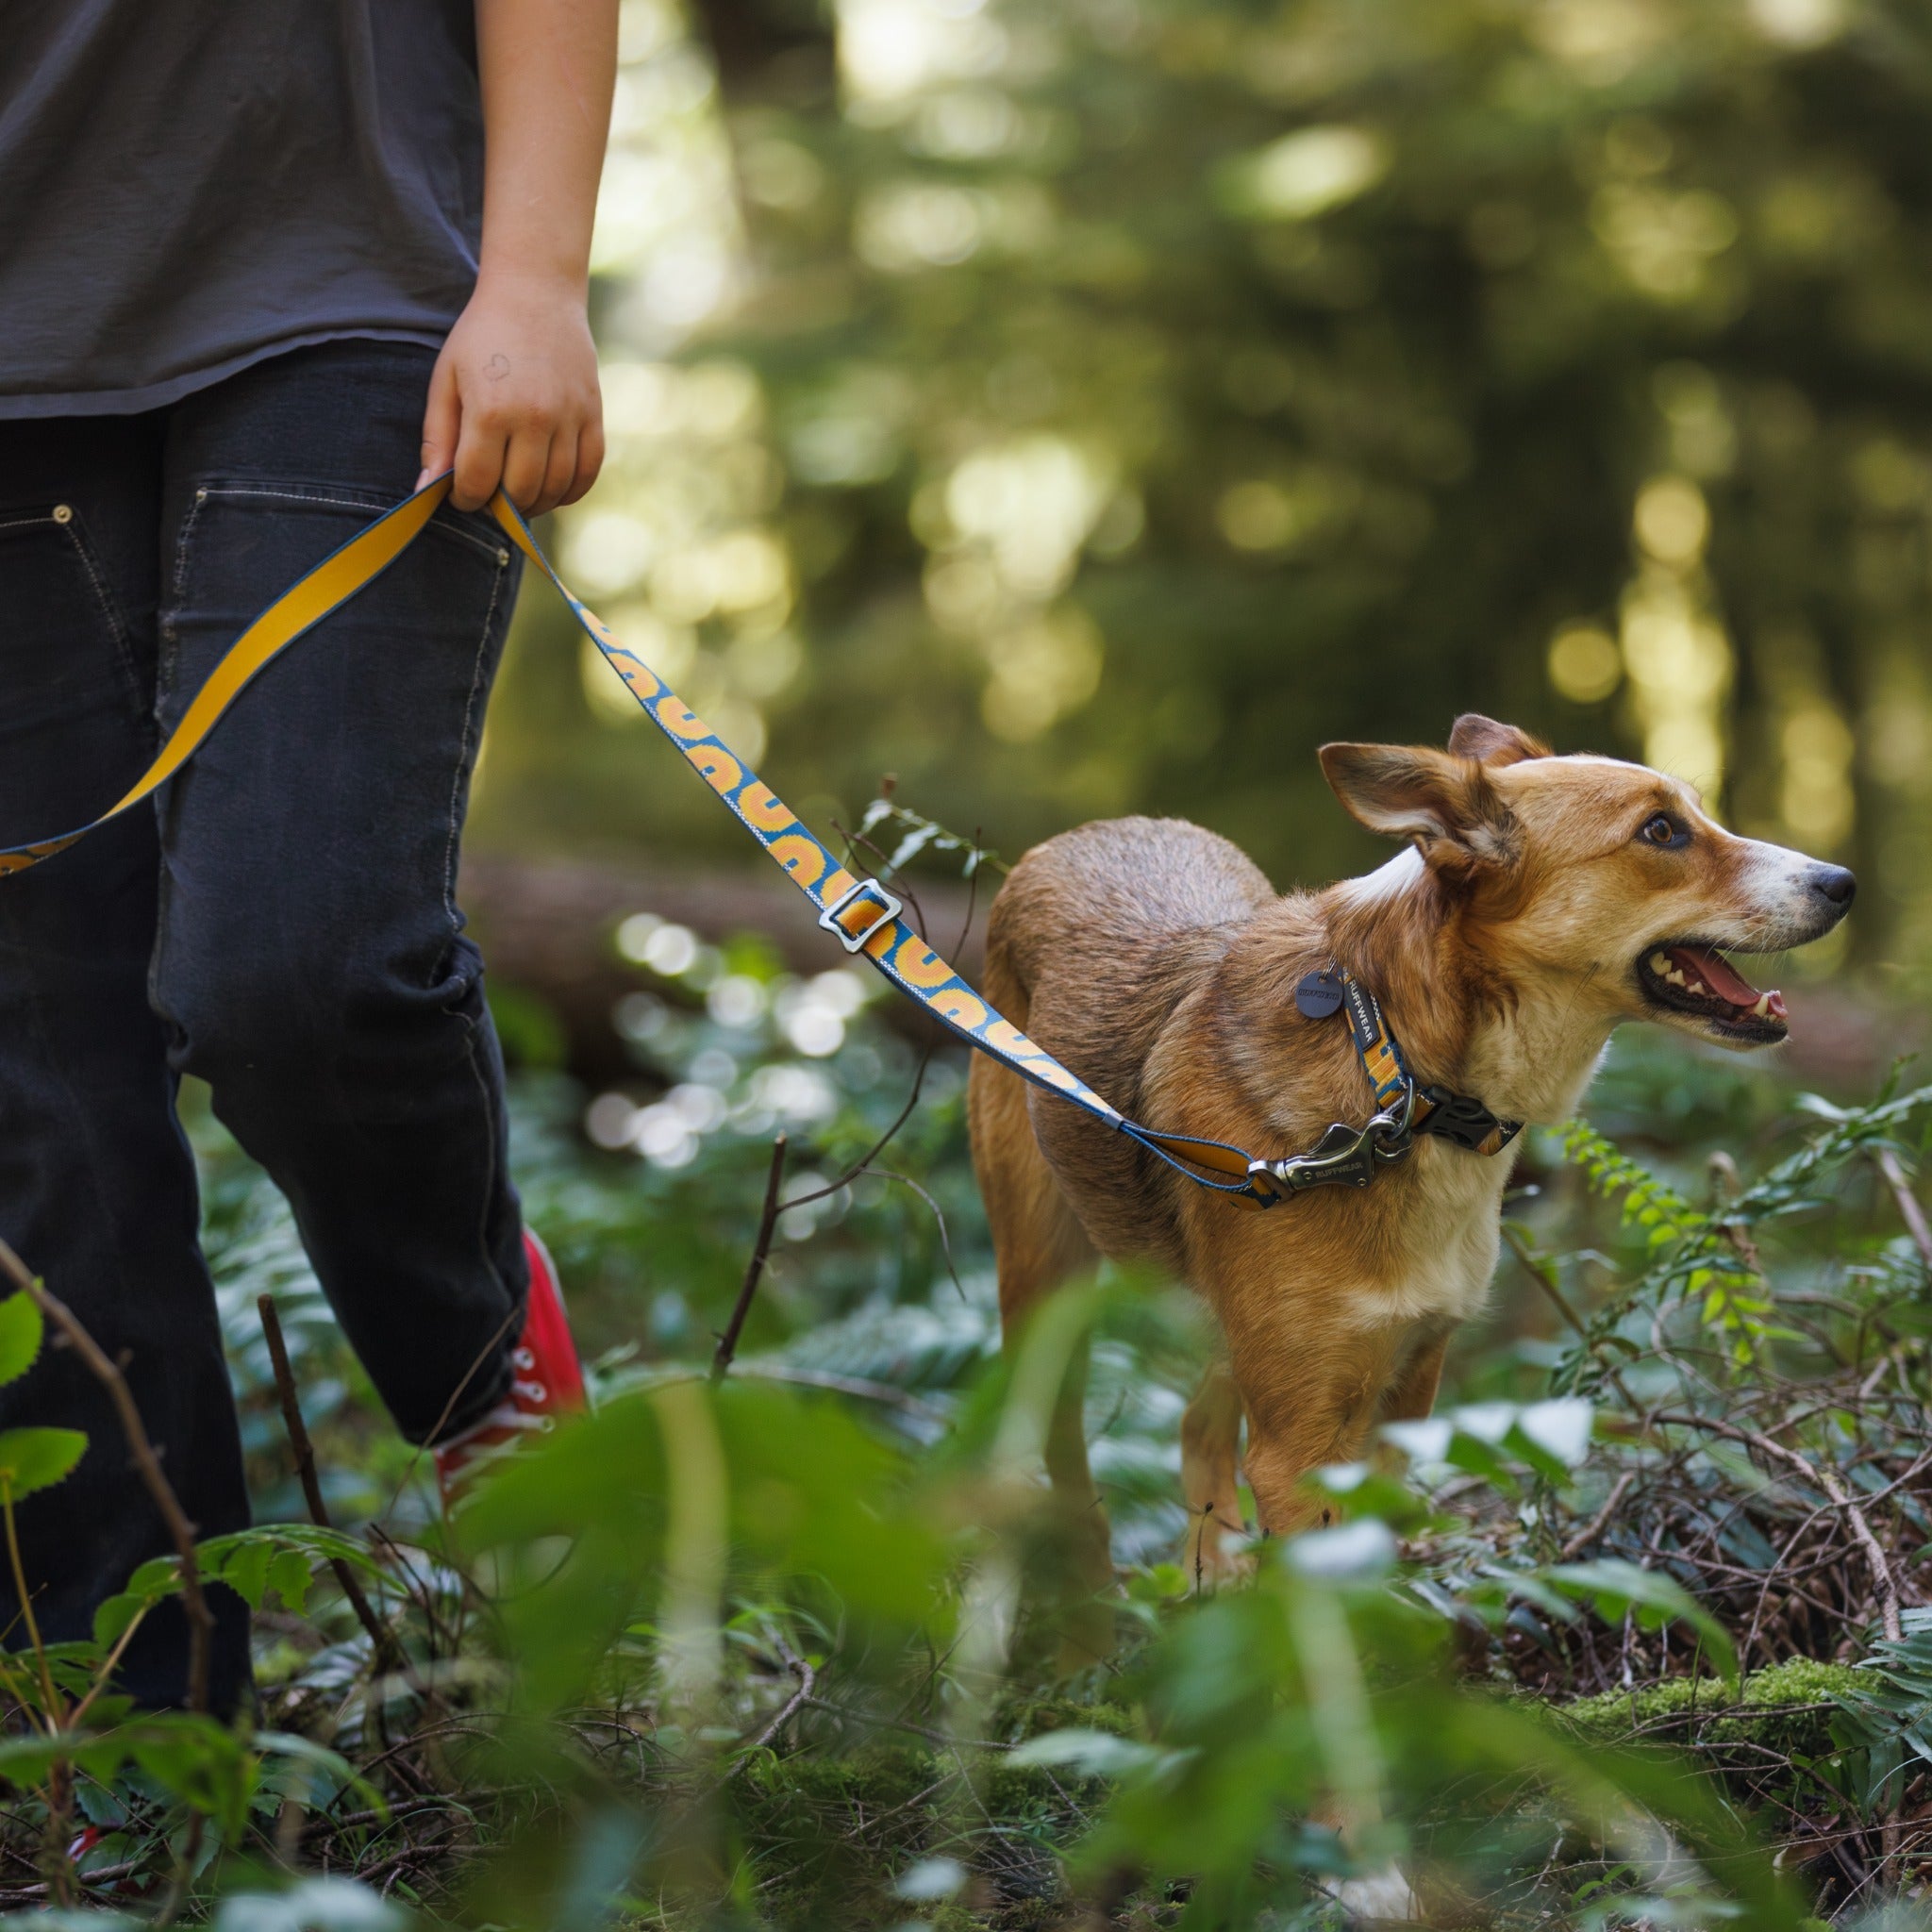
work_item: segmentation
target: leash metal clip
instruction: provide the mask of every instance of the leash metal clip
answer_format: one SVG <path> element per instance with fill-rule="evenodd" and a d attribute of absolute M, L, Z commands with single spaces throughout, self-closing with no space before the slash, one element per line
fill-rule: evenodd
<path fill-rule="evenodd" d="M 1265 1188 L 1270 1183 L 1293 1194 L 1319 1186 L 1337 1185 L 1362 1188 L 1370 1186 L 1379 1166 L 1403 1158 L 1410 1149 L 1398 1115 L 1383 1111 L 1357 1129 L 1341 1123 L 1332 1124 L 1310 1153 L 1271 1160 L 1257 1159 L 1250 1164 L 1248 1174 Z"/>
<path fill-rule="evenodd" d="M 824 908 L 817 924 L 836 937 L 849 954 L 858 955 L 880 929 L 898 917 L 904 903 L 874 879 L 862 877 Z M 840 922 L 840 916 L 846 908 L 870 894 L 875 894 L 881 907 L 877 916 L 858 934 L 851 933 Z"/>
<path fill-rule="evenodd" d="M 1318 1186 L 1369 1187 L 1380 1166 L 1399 1161 L 1412 1152 L 1414 1141 L 1412 1121 L 1417 1096 L 1413 1081 L 1406 1081 L 1402 1108 L 1378 1111 L 1359 1129 L 1341 1123 L 1332 1124 L 1310 1153 L 1271 1160 L 1258 1159 L 1249 1164 L 1249 1177 L 1260 1188 L 1274 1187 L 1293 1194 Z"/>
<path fill-rule="evenodd" d="M 1399 1113 L 1388 1110 L 1378 1112 L 1363 1131 L 1372 1138 L 1377 1158 L 1387 1164 L 1405 1158 L 1412 1151 L 1415 1138 L 1414 1118 L 1419 1095 L 1416 1081 L 1405 1073 L 1403 1076 L 1403 1101 Z"/>

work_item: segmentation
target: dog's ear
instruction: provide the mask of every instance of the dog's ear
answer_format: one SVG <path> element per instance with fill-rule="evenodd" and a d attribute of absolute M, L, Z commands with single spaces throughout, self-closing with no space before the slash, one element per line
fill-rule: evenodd
<path fill-rule="evenodd" d="M 1501 766 L 1551 756 L 1550 747 L 1513 725 L 1503 724 L 1472 711 L 1457 717 L 1448 739 L 1448 751 L 1459 757 L 1474 758 L 1486 765 Z"/>
<path fill-rule="evenodd" d="M 1326 779 L 1351 815 L 1371 831 L 1415 842 L 1430 863 L 1453 870 L 1474 864 L 1506 864 L 1517 855 L 1517 823 L 1477 759 L 1430 748 L 1340 742 L 1321 746 L 1318 756 Z"/>

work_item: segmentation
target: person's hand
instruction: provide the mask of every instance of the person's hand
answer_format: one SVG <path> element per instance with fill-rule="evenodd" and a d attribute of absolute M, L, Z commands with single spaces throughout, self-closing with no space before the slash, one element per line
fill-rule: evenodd
<path fill-rule="evenodd" d="M 525 514 L 534 516 L 579 499 L 595 480 L 605 451 L 596 361 L 580 284 L 541 277 L 491 277 L 486 272 L 446 341 L 432 375 L 423 431 L 422 470 L 417 488 L 446 468 L 456 472 L 450 501 L 462 511 L 485 506 L 499 485 Z"/>

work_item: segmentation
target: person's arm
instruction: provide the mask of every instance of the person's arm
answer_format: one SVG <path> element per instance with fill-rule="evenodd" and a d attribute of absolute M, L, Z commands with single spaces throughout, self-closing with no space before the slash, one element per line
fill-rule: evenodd
<path fill-rule="evenodd" d="M 525 513 L 538 514 L 585 494 L 602 464 L 604 442 L 595 355 L 586 314 L 590 241 L 614 84 L 618 0 L 475 0 L 476 29 L 486 142 L 483 228 L 478 282 L 435 364 L 424 425 L 421 481 L 454 466 L 453 502 L 459 509 L 477 509 L 500 485 Z"/>

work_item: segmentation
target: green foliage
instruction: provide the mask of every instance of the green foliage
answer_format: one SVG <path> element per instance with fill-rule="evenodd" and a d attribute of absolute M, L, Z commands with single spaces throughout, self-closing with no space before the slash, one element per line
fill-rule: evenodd
<path fill-rule="evenodd" d="M 1637 1292 L 1658 1297 L 1674 1290 L 1701 1299 L 1701 1319 L 1707 1327 L 1727 1338 L 1736 1360 L 1744 1364 L 1774 1332 L 1767 1318 L 1772 1307 L 1748 1250 L 1737 1243 L 1736 1232 L 1745 1216 L 1716 1217 L 1696 1211 L 1676 1192 L 1581 1122 L 1573 1122 L 1562 1133 L 1565 1155 L 1579 1165 L 1591 1188 L 1603 1197 L 1620 1201 L 1624 1224 L 1640 1231 L 1652 1255 L 1652 1264 L 1639 1282 Z"/>
<path fill-rule="evenodd" d="M 1925 1801 L 1924 1626 L 1908 1608 L 1906 1644 L 1867 1643 L 1878 1603 L 1870 1559 L 1824 1481 L 1841 1481 L 1888 1547 L 1932 1541 L 1910 1472 L 1927 1318 L 1923 1267 L 1872 1175 L 1874 1149 L 1916 1159 L 1932 1108 L 1922 1094 L 1783 1118 L 1789 1139 L 1702 1207 L 1694 1144 L 1635 1159 L 1600 1134 L 1573 1134 L 1575 1166 L 1532 1166 L 1513 1227 L 1537 1277 L 1582 1324 L 1555 1342 L 1521 1331 L 1551 1309 L 1523 1274 L 1501 1336 L 1475 1341 L 1438 1417 L 1388 1430 L 1390 1457 L 1317 1473 L 1335 1527 L 1253 1550 L 1253 1584 L 1207 1595 L 1178 1563 L 1177 1419 L 1208 1344 L 1199 1321 L 1158 1283 L 1120 1276 L 1057 1297 L 1013 1360 L 1000 1360 L 982 1236 L 962 1175 L 955 1072 L 885 1158 L 947 1204 L 957 1286 L 938 1242 L 869 1268 L 870 1245 L 929 1221 L 858 1204 L 785 1243 L 751 1342 L 719 1386 L 707 1374 L 713 1294 L 678 1272 L 705 1254 L 743 1257 L 766 1124 L 734 1124 L 763 1072 L 804 1062 L 775 1014 L 778 974 L 754 1024 L 680 999 L 761 970 L 751 954 L 693 955 L 666 983 L 653 1064 L 715 1079 L 726 1110 L 681 1164 L 570 1151 L 554 1084 L 536 1088 L 520 1151 L 529 1195 L 575 1245 L 593 1320 L 637 1308 L 640 1278 L 695 1312 L 604 1364 L 601 1406 L 502 1465 L 443 1532 L 393 1472 L 373 1485 L 355 1458 L 384 1457 L 271 1209 L 212 1152 L 214 1243 L 246 1401 L 261 1404 L 251 1305 L 258 1282 L 288 1304 L 298 1373 L 341 1497 L 376 1492 L 385 1537 L 275 1524 L 203 1545 L 200 1574 L 257 1608 L 266 1731 L 141 1719 L 100 1685 L 108 1649 L 180 1589 L 172 1557 L 142 1566 L 86 1644 L 44 1648 L 52 1697 L 14 1663 L 12 1692 L 37 1731 L 6 1763 L 21 1830 L 47 1837 L 64 1809 L 110 1832 L 93 1857 L 175 1873 L 196 1908 L 231 1910 L 271 1846 L 340 1872 L 408 1873 L 410 1901 L 452 1927 L 574 1925 L 608 1908 L 648 1924 L 1019 1929 L 1089 1918 L 1208 1928 L 1322 1924 L 1326 1888 L 1398 1860 L 1427 1905 L 1548 1929 L 1630 1921 L 1789 1925 L 1882 1886 Z M 1112 1661 L 1062 1676 L 1062 1540 L 1036 1479 L 1048 1413 L 1083 1349 L 1091 1358 L 1086 1412 L 1123 1575 Z M 798 1131 L 796 1165 L 835 1174 L 874 1141 L 910 1089 L 912 1060 L 859 1008 L 820 1071 L 841 1101 Z M 1689 1253 L 1749 1253 L 1772 1311 L 1747 1362 L 1708 1322 Z M 1708 1070 L 1690 1117 L 1738 1130 L 1740 1100 Z M 386 1650 L 350 1614 L 329 1565 L 364 1579 Z M 1650 1063 L 1623 1056 L 1606 1084 L 1621 1107 Z M 1801 1862 L 1823 1833 L 1855 1875 Z"/>
<path fill-rule="evenodd" d="M 28 1293 L 18 1291 L 0 1301 L 0 1387 L 19 1379 L 36 1361 L 42 1344 L 44 1321 L 38 1304 Z"/>
<path fill-rule="evenodd" d="M 1895 1812 L 1901 1808 L 1908 1782 L 1920 1765 L 1932 1762 L 1932 1611 L 1907 1608 L 1901 1615 L 1902 1636 L 1875 1641 L 1851 1684 L 1835 1686 L 1833 1695 L 1850 1722 L 1843 1727 L 1849 1740 L 1862 1746 L 1865 1774 L 1855 1791 L 1856 1800 L 1862 1807 Z"/>
<path fill-rule="evenodd" d="M 57 1767 L 66 1767 L 108 1783 L 131 1766 L 165 1793 L 210 1818 L 231 1834 L 242 1829 L 254 1766 L 243 1741 L 226 1727 L 192 1714 L 161 1712 L 125 1720 L 92 1736 L 12 1737 L 0 1741 L 0 1777 L 15 1785 L 31 1787 L 46 1781 Z"/>
<path fill-rule="evenodd" d="M 960 857 L 960 875 L 971 879 L 985 863 L 1003 873 L 1007 868 L 996 855 L 896 803 L 891 796 L 881 796 L 869 803 L 859 822 L 857 836 L 868 840 L 881 830 L 890 829 L 900 834 L 884 858 L 887 875 L 896 874 L 923 855 Z"/>
<path fill-rule="evenodd" d="M 1434 741 L 1470 705 L 1541 729 L 1561 745 L 1652 756 L 1723 789 L 1746 828 L 1853 861 L 1863 882 L 1853 944 L 1869 959 L 1915 965 L 1925 948 L 1924 882 L 1905 859 L 1929 830 L 1916 774 L 1929 693 L 1917 648 L 1932 600 L 1922 559 L 1932 458 L 1926 160 L 1913 132 L 1932 88 L 1932 49 L 1905 5 L 1480 8 L 1457 0 L 987 5 L 963 27 L 914 6 L 886 13 L 783 6 L 640 10 L 628 97 L 658 104 L 621 128 L 618 162 L 678 181 L 677 212 L 611 225 L 600 252 L 599 330 L 612 368 L 611 459 L 592 499 L 562 517 L 565 571 L 727 736 L 772 741 L 759 765 L 819 828 L 851 823 L 889 770 L 939 818 L 1013 853 L 1085 816 L 1176 811 L 1224 830 L 1283 880 L 1355 870 L 1374 849 L 1325 795 L 1311 752 L 1328 738 Z M 479 810 L 501 841 L 738 855 L 716 804 L 585 690 L 575 639 L 532 600 Z M 727 262 L 731 300 L 697 325 L 661 305 L 690 259 Z"/>
<path fill-rule="evenodd" d="M 84 1432 L 59 1427 L 25 1427 L 0 1432 L 0 1495 L 9 1505 L 60 1482 L 73 1470 L 89 1445 Z"/>
<path fill-rule="evenodd" d="M 383 1574 L 364 1543 L 354 1538 L 308 1524 L 270 1524 L 207 1540 L 196 1545 L 198 1575 L 203 1582 L 225 1585 L 259 1611 L 272 1591 L 286 1608 L 298 1614 L 307 1607 L 308 1591 L 318 1567 L 326 1562 L 344 1562 L 373 1577 Z M 104 1650 L 110 1647 L 139 1617 L 163 1599 L 180 1595 L 181 1561 L 171 1556 L 151 1559 L 134 1571 L 125 1591 L 104 1601 L 93 1614 L 93 1641 Z"/>

